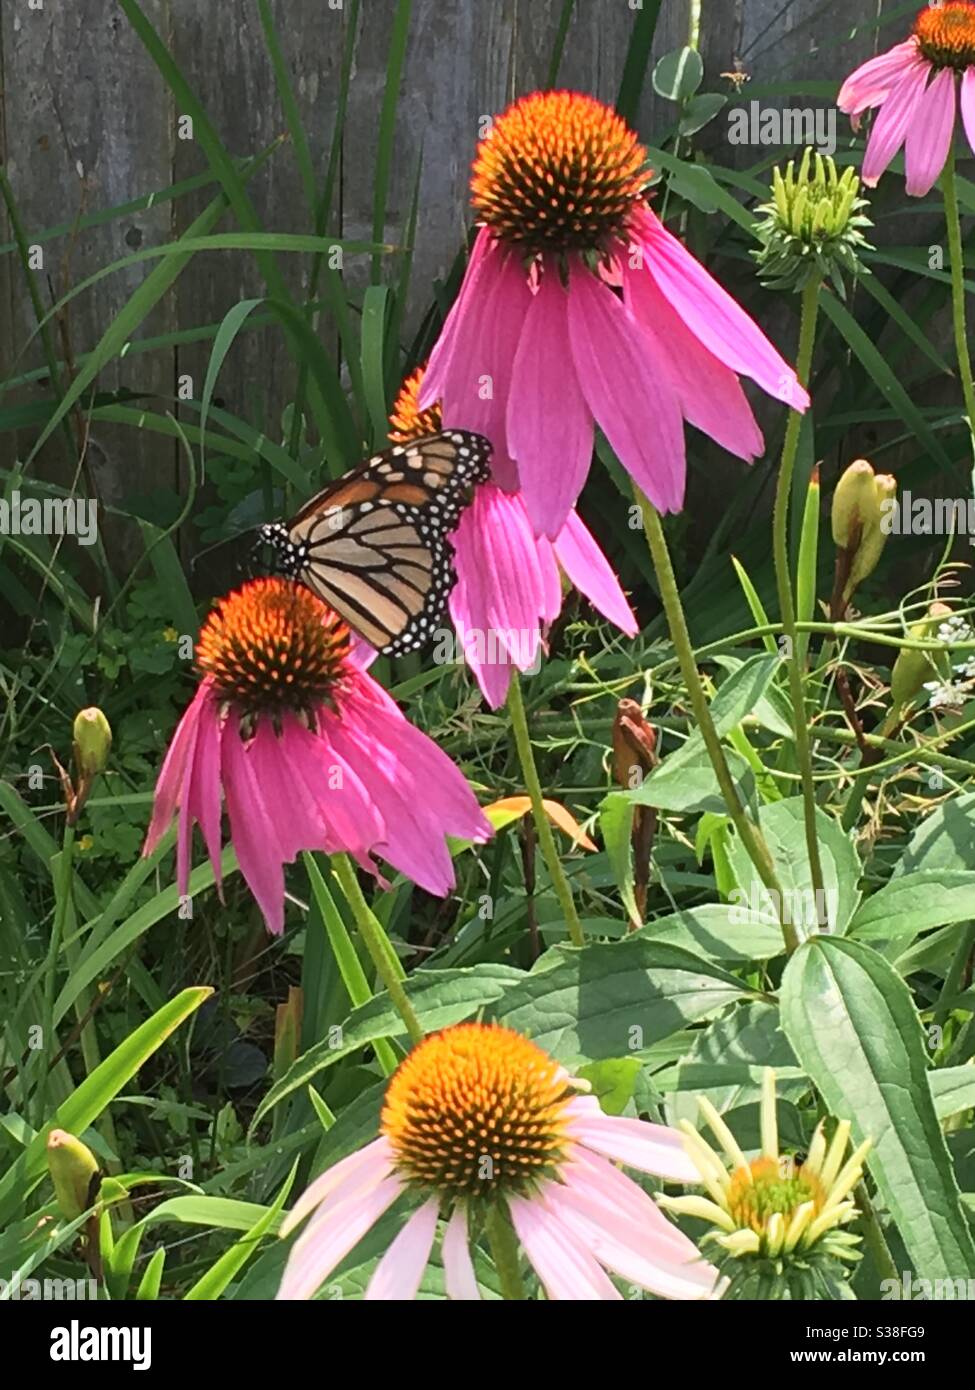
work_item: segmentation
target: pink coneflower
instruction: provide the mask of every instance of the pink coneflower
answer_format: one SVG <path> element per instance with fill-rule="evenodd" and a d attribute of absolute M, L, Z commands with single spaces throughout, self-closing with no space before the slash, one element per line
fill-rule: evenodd
<path fill-rule="evenodd" d="M 461 773 L 433 742 L 409 723 L 386 692 L 354 662 L 348 627 L 311 592 L 282 578 L 255 579 L 219 602 L 203 627 L 195 653 L 202 681 L 173 738 L 160 773 L 144 854 L 152 853 L 178 808 L 177 875 L 180 894 L 187 892 L 193 823 L 199 823 L 219 884 L 222 792 L 240 869 L 273 934 L 283 929 L 284 866 L 302 850 L 347 851 L 365 868 L 377 873 L 372 855 L 384 859 L 432 894 L 447 895 L 455 881 L 446 835 L 482 842 L 492 833 Z"/>
<path fill-rule="evenodd" d="M 441 400 L 446 425 L 475 429 L 493 440 L 495 478 L 510 489 L 515 470 L 536 532 L 557 538 L 586 480 L 596 422 L 625 466 L 659 511 L 680 510 L 685 484 L 684 419 L 702 430 L 731 452 L 750 461 L 763 452 L 763 439 L 737 377 L 747 375 L 769 394 L 803 411 L 809 399 L 793 371 L 750 318 L 646 206 L 647 154 L 615 111 L 590 96 L 561 91 L 534 93 L 509 106 L 480 143 L 473 167 L 473 203 L 481 225 L 459 295 L 430 358 L 419 404 Z"/>
<path fill-rule="evenodd" d="M 678 1132 L 639 1120 L 606 1116 L 594 1098 L 579 1094 L 565 1069 L 535 1044 L 507 1028 L 470 1022 L 427 1037 L 408 1055 L 389 1082 L 381 1118 L 381 1136 L 318 1176 L 294 1206 L 282 1227 L 282 1236 L 315 1213 L 291 1251 L 278 1298 L 308 1299 L 390 1206 L 404 1195 L 421 1201 L 379 1262 L 365 1295 L 368 1300 L 415 1298 L 442 1218 L 446 1221 L 441 1245 L 448 1297 L 467 1301 L 480 1298 L 470 1248 L 492 1216 L 508 1220 L 550 1300 L 601 1300 L 621 1297 L 605 1270 L 665 1298 L 700 1299 L 712 1296 L 718 1276 L 687 1237 L 668 1222 L 643 1190 L 613 1165 L 618 1162 L 678 1183 L 700 1181 Z"/>
<path fill-rule="evenodd" d="M 951 0 L 943 5 L 934 5 L 919 12 L 912 37 L 860 66 L 844 82 L 836 104 L 856 121 L 865 109 L 880 107 L 869 138 L 862 169 L 863 182 L 874 187 L 897 153 L 904 146 L 907 194 L 924 197 L 932 188 L 945 167 L 951 145 L 959 96 L 963 123 L 969 142 L 975 150 L 975 4 L 967 0 Z"/>
<path fill-rule="evenodd" d="M 513 670 L 536 670 L 547 628 L 561 612 L 563 597 L 560 570 L 601 614 L 632 638 L 639 628 L 610 563 L 574 508 L 554 541 L 535 535 L 510 460 L 492 458 L 492 473 L 498 481 L 479 485 L 451 538 L 457 579 L 448 604 L 462 655 L 471 668 L 490 707 L 504 704 Z M 424 377 L 424 368 L 417 368 L 403 384 L 390 416 L 390 439 L 403 444 L 443 428 L 439 402 L 421 410 L 418 401 Z"/>

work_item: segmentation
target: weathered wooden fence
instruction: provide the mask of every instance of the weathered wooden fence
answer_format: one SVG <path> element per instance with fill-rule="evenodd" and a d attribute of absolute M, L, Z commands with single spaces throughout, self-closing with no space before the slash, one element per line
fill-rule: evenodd
<path fill-rule="evenodd" d="M 181 139 L 180 109 L 116 0 L 0 0 L 0 153 L 29 241 L 41 231 L 205 172 L 207 162 L 197 139 Z M 545 83 L 563 0 L 414 0 L 399 105 L 387 227 L 390 238 L 401 232 L 421 154 L 422 166 L 414 282 L 422 293 L 450 266 L 467 219 L 466 176 L 482 116 L 499 110 L 512 95 Z M 701 45 L 710 89 L 731 89 L 719 75 L 738 66 L 763 85 L 838 78 L 878 43 L 871 26 L 882 12 L 907 14 L 912 7 L 892 0 L 702 0 Z M 286 128 L 255 0 L 142 0 L 142 6 L 234 157 L 261 150 Z M 395 0 L 362 0 L 337 203 L 343 237 L 369 237 L 372 228 L 375 156 Z M 339 69 L 348 26 L 348 0 L 274 0 L 272 9 L 316 164 L 323 167 L 335 119 Z M 45 241 L 42 285 L 58 293 L 129 251 L 168 241 L 182 232 L 213 193 L 211 188 Z M 611 100 L 616 96 L 638 0 L 576 0 L 557 80 Z M 140 331 L 140 336 L 172 333 L 219 321 L 234 302 L 263 291 L 253 259 L 243 254 L 196 257 Z M 103 499 L 180 484 L 180 464 L 173 440 L 100 429 L 95 466 Z M 250 393 L 265 402 L 269 432 L 289 394 L 288 366 L 270 329 L 240 339 L 221 377 L 221 394 L 243 414 Z M 103 385 L 125 382 L 172 401 L 180 374 L 203 381 L 210 344 L 187 337 L 174 351 L 147 353 L 105 371 Z M 284 231 L 308 230 L 310 222 L 293 153 L 285 145 L 249 186 L 263 228 Z M 91 347 L 150 267 L 143 263 L 109 276 L 73 302 L 69 348 L 74 356 Z M 33 325 L 33 312 L 15 256 L 0 256 L 0 374 L 17 361 Z M 655 57 L 686 41 L 690 0 L 663 0 Z M 667 113 L 647 85 L 637 124 L 650 142 Z M 291 256 L 287 271 L 297 287 L 305 266 Z M 890 43 L 903 35 L 897 24 L 882 36 Z M 29 365 L 40 359 L 31 349 L 18 359 Z"/>

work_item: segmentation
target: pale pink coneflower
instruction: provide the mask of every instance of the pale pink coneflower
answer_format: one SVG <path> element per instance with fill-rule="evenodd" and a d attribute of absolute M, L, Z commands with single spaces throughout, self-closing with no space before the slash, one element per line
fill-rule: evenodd
<path fill-rule="evenodd" d="M 975 150 L 975 4 L 967 0 L 953 0 L 925 8 L 918 15 L 910 38 L 859 66 L 844 82 L 836 104 L 857 123 L 864 110 L 880 108 L 869 136 L 861 173 L 865 184 L 874 187 L 899 151 L 904 148 L 907 194 L 919 197 L 927 195 L 943 171 L 949 155 L 958 105 L 969 143 Z"/>
<path fill-rule="evenodd" d="M 622 119 L 607 105 L 579 93 L 556 91 L 526 95 L 500 114 L 479 144 L 472 173 L 473 203 L 480 225 L 460 292 L 431 355 L 420 397 L 421 408 L 441 400 L 445 427 L 475 429 L 492 440 L 494 479 L 510 491 L 519 484 L 535 532 L 557 539 L 587 478 L 597 423 L 625 468 L 661 513 L 681 510 L 685 488 L 685 419 L 739 457 L 751 462 L 764 451 L 763 438 L 738 378 L 746 375 L 770 395 L 801 411 L 808 407 L 808 395 L 786 362 L 747 313 L 665 227 L 647 204 L 648 154 Z"/>
<path fill-rule="evenodd" d="M 605 1115 L 595 1098 L 579 1093 L 566 1070 L 534 1043 L 514 1031 L 495 1025 L 467 1022 L 428 1036 L 405 1058 L 387 1085 L 378 1138 L 345 1158 L 316 1178 L 289 1212 L 280 1232 L 284 1237 L 311 1217 L 290 1253 L 278 1299 L 308 1299 L 397 1200 L 419 1202 L 376 1266 L 366 1291 L 366 1300 L 415 1299 L 442 1220 L 441 1252 L 448 1298 L 462 1301 L 481 1298 L 470 1248 L 496 1220 L 508 1222 L 550 1300 L 611 1300 L 623 1297 L 607 1273 L 667 1299 L 704 1299 L 716 1296 L 717 1274 L 688 1237 L 666 1219 L 645 1191 L 616 1167 L 617 1162 L 677 1183 L 694 1183 L 700 1179 L 677 1131 L 637 1119 Z"/>
<path fill-rule="evenodd" d="M 194 821 L 199 824 L 219 886 L 223 800 L 240 869 L 272 933 L 282 932 L 284 917 L 284 866 L 302 850 L 350 853 L 368 871 L 379 873 L 374 857 L 385 860 L 429 892 L 445 897 L 456 881 L 446 836 L 483 843 L 493 833 L 460 771 L 433 741 L 411 724 L 380 685 L 361 668 L 346 624 L 307 589 L 281 578 L 254 579 L 219 602 L 202 629 L 195 655 L 202 680 L 172 739 L 157 782 L 153 815 L 143 853 L 152 853 L 178 810 L 177 891 L 187 893 Z"/>

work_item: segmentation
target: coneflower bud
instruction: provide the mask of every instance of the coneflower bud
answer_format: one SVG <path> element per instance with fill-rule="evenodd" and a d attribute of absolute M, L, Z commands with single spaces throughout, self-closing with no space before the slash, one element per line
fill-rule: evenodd
<path fill-rule="evenodd" d="M 886 543 L 888 531 L 884 524 L 885 515 L 896 493 L 896 482 L 891 475 L 877 475 L 867 460 L 857 460 L 847 468 L 837 483 L 832 502 L 832 533 L 838 549 L 832 609 L 834 620 L 841 617 L 855 590 L 875 569 Z"/>
<path fill-rule="evenodd" d="M 73 747 L 75 766 L 79 776 L 90 781 L 105 768 L 112 742 L 112 731 L 104 714 L 98 707 L 90 707 L 78 712 L 73 725 Z"/>
<path fill-rule="evenodd" d="M 53 1129 L 48 1136 L 46 1149 L 48 1167 L 60 1211 L 71 1222 L 91 1207 L 98 1190 L 98 1164 L 92 1152 L 75 1136 L 61 1129 Z"/>
<path fill-rule="evenodd" d="M 845 297 L 844 273 L 854 276 L 860 271 L 859 251 L 871 248 L 861 230 L 872 225 L 862 211 L 868 204 L 859 195 L 860 179 L 851 165 L 840 176 L 833 159 L 807 148 L 797 170 L 794 161 L 789 161 L 784 174 L 778 169 L 773 170 L 772 199 L 757 210 L 762 217 L 755 230 L 764 245 L 753 254 L 759 263 L 761 280 L 770 287 L 800 290 L 813 281 L 830 279 L 840 297 Z"/>
<path fill-rule="evenodd" d="M 899 709 L 911 701 L 922 689 L 926 681 L 936 678 L 947 680 L 950 676 L 950 656 L 936 653 L 904 648 L 899 653 L 892 669 L 890 690 L 894 708 Z M 935 602 L 930 607 L 927 617 L 910 628 L 908 636 L 915 641 L 928 641 L 946 619 L 951 616 L 951 609 L 943 603 Z"/>

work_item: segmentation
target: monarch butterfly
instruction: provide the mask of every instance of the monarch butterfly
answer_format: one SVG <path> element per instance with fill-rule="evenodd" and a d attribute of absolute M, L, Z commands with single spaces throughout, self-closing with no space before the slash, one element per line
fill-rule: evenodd
<path fill-rule="evenodd" d="M 470 502 L 474 484 L 488 479 L 491 444 L 483 435 L 453 429 L 394 446 L 366 460 L 312 498 L 290 522 L 267 523 L 259 529 L 259 540 L 272 548 L 278 573 L 301 582 L 339 613 L 367 641 L 384 654 L 397 656 L 421 648 L 439 623 L 455 578 L 446 537 L 456 528 L 463 508 Z"/>

